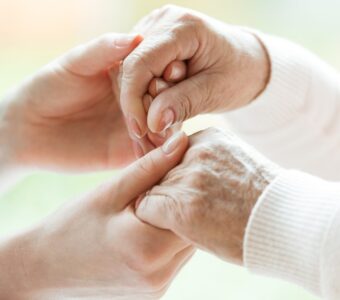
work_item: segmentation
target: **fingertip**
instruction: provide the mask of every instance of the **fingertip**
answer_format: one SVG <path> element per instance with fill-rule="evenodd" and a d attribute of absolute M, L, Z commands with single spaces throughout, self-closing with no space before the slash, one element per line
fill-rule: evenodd
<path fill-rule="evenodd" d="M 149 94 L 148 93 L 144 95 L 143 98 L 143 105 L 146 113 L 148 113 L 150 107 L 153 100 L 153 97 Z"/>
<path fill-rule="evenodd" d="M 187 72 L 187 66 L 185 62 L 181 61 L 173 61 L 167 66 L 163 74 L 163 77 L 165 81 L 169 82 L 173 82 L 175 83 L 183 80 L 184 79 L 185 79 Z"/>
<path fill-rule="evenodd" d="M 148 92 L 153 98 L 157 96 L 156 88 L 156 84 L 157 78 L 153 78 L 150 82 L 148 89 Z"/>
<path fill-rule="evenodd" d="M 150 106 L 148 111 L 147 118 L 147 125 L 150 131 L 154 133 L 159 133 L 163 131 L 163 129 L 161 125 L 162 116 L 162 112 L 164 108 L 162 107 L 163 103 L 160 101 L 156 101 L 158 102 L 153 101 Z"/>
<path fill-rule="evenodd" d="M 149 94 L 153 97 L 155 97 L 162 92 L 172 86 L 172 84 L 165 81 L 161 78 L 153 78 L 150 83 L 149 86 L 149 90 L 148 88 Z"/>
<path fill-rule="evenodd" d="M 183 151 L 187 148 L 188 144 L 188 137 L 185 133 L 184 131 L 178 131 L 167 140 L 162 147 L 162 151 L 167 155 L 172 155 L 178 153 L 183 153 Z"/>
<path fill-rule="evenodd" d="M 148 130 L 147 125 L 142 122 L 138 121 L 138 119 L 134 117 L 135 116 L 131 114 L 130 113 L 126 119 L 126 121 L 129 133 L 132 139 L 136 139 L 139 140 L 143 138 L 147 134 Z M 139 118 L 139 121 L 140 120 L 147 117 L 145 116 L 141 117 L 143 118 Z M 144 106 L 143 108 L 143 112 L 145 115 Z"/>

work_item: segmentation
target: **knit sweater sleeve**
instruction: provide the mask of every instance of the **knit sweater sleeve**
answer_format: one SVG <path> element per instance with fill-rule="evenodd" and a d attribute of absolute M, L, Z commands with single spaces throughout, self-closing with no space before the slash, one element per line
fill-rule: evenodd
<path fill-rule="evenodd" d="M 271 159 L 279 163 L 286 168 L 296 168 L 330 180 L 340 180 L 340 157 L 339 153 L 340 145 L 340 74 L 334 69 L 305 49 L 283 39 L 262 34 L 258 34 L 269 54 L 271 65 L 271 75 L 269 83 L 263 93 L 248 106 L 226 114 L 225 117 L 232 127 L 246 140 Z"/>
<path fill-rule="evenodd" d="M 244 264 L 250 271 L 289 281 L 299 285 L 317 295 L 329 300 L 340 300 L 340 183 L 326 181 L 302 172 L 293 170 L 288 170 L 281 173 L 263 193 L 254 208 L 247 226 L 244 242 Z"/>
<path fill-rule="evenodd" d="M 326 299 L 340 299 L 340 183 L 325 180 L 340 180 L 340 78 L 338 73 L 318 58 L 302 48 L 283 39 L 259 34 L 268 51 L 271 62 L 271 78 L 266 90 L 248 106 L 226 115 L 228 121 L 244 139 L 254 145 L 263 153 L 286 168 L 267 188 L 259 199 L 252 213 L 246 229 L 244 244 L 244 260 L 248 270 L 291 281 Z M 310 176 L 307 172 L 320 176 Z M 303 171 L 296 171 L 291 169 L 299 169 Z"/>

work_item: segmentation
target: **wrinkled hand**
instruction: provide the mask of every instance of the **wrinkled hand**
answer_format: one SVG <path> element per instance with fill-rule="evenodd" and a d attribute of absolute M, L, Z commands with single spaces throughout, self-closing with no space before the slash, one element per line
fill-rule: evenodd
<path fill-rule="evenodd" d="M 141 220 L 158 227 L 171 230 L 179 236 L 202 249 L 209 251 L 224 259 L 238 264 L 242 264 L 243 237 L 250 214 L 257 200 L 267 186 L 276 176 L 280 168 L 262 156 L 258 152 L 231 133 L 227 133 L 214 129 L 209 129 L 193 135 L 190 139 L 190 146 L 181 164 L 170 171 L 160 184 L 152 188 L 145 198 L 139 202 L 136 214 Z"/>
<path fill-rule="evenodd" d="M 135 159 L 133 149 L 119 105 L 119 89 L 118 85 L 119 69 L 119 64 L 139 43 L 141 38 L 137 35 L 106 34 L 90 42 L 72 49 L 63 56 L 43 68 L 36 74 L 27 80 L 10 93 L 1 104 L 1 121 L 0 136 L 6 144 L 6 160 L 22 167 L 34 167 L 74 171 L 105 169 L 126 165 Z"/>
<path fill-rule="evenodd" d="M 188 259 L 193 255 L 194 250 L 192 246 L 175 236 L 172 232 L 155 228 L 140 221 L 135 215 L 135 201 L 138 196 L 144 193 L 155 184 L 172 168 L 179 162 L 188 145 L 188 138 L 181 132 L 161 148 L 156 149 L 124 170 L 121 177 L 105 184 L 82 199 L 69 203 L 38 226 L 16 238 L 6 242 L 0 241 L 0 263 L 2 267 L 2 275 L 0 279 L 0 299 L 7 299 L 157 299 L 165 292 L 174 276 Z"/>
<path fill-rule="evenodd" d="M 245 105 L 255 98 L 264 88 L 269 76 L 269 61 L 265 50 L 255 35 L 237 27 L 224 24 L 197 12 L 173 6 L 166 6 L 147 15 L 136 27 L 135 31 L 143 35 L 144 41 L 128 56 L 123 65 L 123 78 L 121 90 L 122 110 L 129 121 L 128 126 L 136 132 L 136 136 L 144 136 L 149 128 L 153 132 L 159 132 L 177 122 L 181 122 L 198 114 L 231 110 Z M 170 75 L 168 68 L 169 63 L 175 60 L 185 61 L 187 65 L 187 74 L 183 80 L 157 96 L 152 103 L 147 115 L 143 107 L 143 98 L 148 89 L 149 80 L 157 80 L 164 72 Z"/>

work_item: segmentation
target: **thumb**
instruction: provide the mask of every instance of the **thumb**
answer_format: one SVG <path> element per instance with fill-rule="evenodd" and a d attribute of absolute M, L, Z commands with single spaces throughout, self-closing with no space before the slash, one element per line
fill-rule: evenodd
<path fill-rule="evenodd" d="M 198 114 L 208 112 L 206 107 L 209 93 L 208 92 L 206 76 L 198 74 L 183 81 L 167 89 L 159 94 L 152 102 L 148 112 L 147 120 L 149 129 L 153 132 L 157 132 L 158 133 L 163 131 L 176 123 L 182 122 Z"/>
<path fill-rule="evenodd" d="M 132 50 L 141 42 L 142 38 L 140 35 L 134 34 L 121 34 L 112 33 L 104 35 L 85 44 L 79 46 L 71 50 L 60 59 L 60 64 L 67 70 L 77 75 L 84 76 L 93 76 L 108 69 L 118 61 L 120 61 L 127 57 Z"/>
<path fill-rule="evenodd" d="M 148 195 L 138 201 L 136 205 L 136 215 L 140 220 L 153 226 L 159 228 L 173 231 L 173 228 L 171 228 L 171 224 L 173 224 L 172 219 L 171 213 L 173 213 L 173 209 L 169 209 L 173 203 L 171 196 L 165 195 L 161 195 L 155 194 L 157 195 Z M 171 200 L 171 203 L 168 201 Z"/>
<path fill-rule="evenodd" d="M 185 133 L 180 131 L 174 135 L 161 147 L 153 150 L 135 162 L 124 170 L 119 180 L 119 194 L 120 208 L 124 208 L 133 200 L 140 196 L 142 194 L 146 192 L 156 184 L 173 168 L 180 162 L 188 146 L 188 138 Z"/>

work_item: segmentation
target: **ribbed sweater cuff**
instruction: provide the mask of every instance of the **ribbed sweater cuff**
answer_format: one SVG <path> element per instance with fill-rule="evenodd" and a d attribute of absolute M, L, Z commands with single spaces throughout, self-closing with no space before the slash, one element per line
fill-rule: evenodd
<path fill-rule="evenodd" d="M 307 92 L 311 74 L 309 68 L 309 55 L 306 55 L 307 51 L 296 45 L 286 40 L 256 32 L 252 32 L 260 39 L 267 50 L 270 59 L 271 67 L 271 71 L 269 83 L 263 92 L 247 106 L 237 110 L 227 113 L 227 118 L 236 129 L 243 133 L 248 133 L 271 130 L 281 126 L 293 119 L 304 109 L 304 105 L 305 95 Z M 254 116 L 256 116 L 256 121 L 254 126 Z"/>
<path fill-rule="evenodd" d="M 338 183 L 331 183 L 298 171 L 283 171 L 268 187 L 260 197 L 252 213 L 247 226 L 244 242 L 244 264 L 251 271 L 290 281 L 306 288 L 316 294 L 320 294 L 320 264 L 324 242 L 333 217 L 339 208 L 340 200 L 340 189 Z"/>

